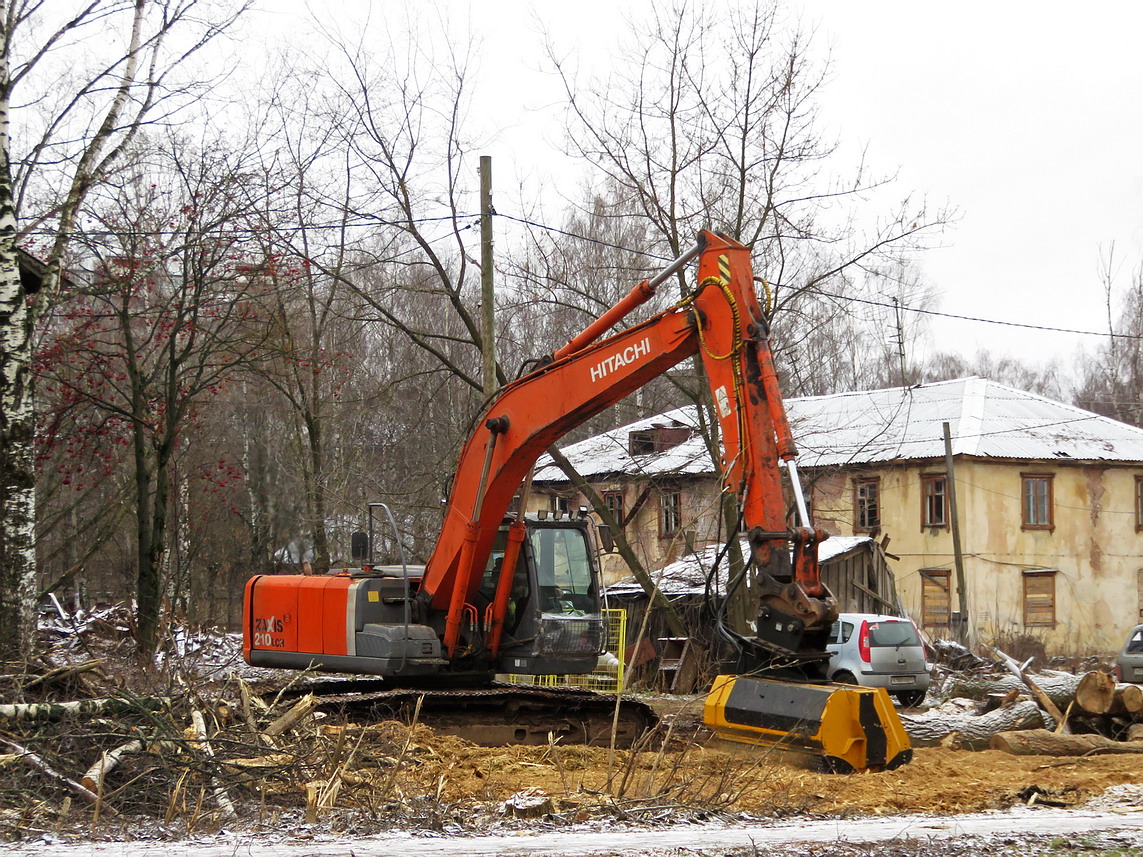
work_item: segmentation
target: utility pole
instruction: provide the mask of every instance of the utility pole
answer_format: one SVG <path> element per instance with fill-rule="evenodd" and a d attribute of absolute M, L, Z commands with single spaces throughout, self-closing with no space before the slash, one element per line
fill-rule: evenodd
<path fill-rule="evenodd" d="M 958 641 L 965 644 L 970 644 L 970 635 L 966 585 L 965 581 L 962 550 L 960 536 L 958 507 L 956 496 L 950 425 L 946 420 L 943 424 L 946 472 L 947 493 L 952 536 L 960 623 L 956 633 Z"/>
<path fill-rule="evenodd" d="M 480 186 L 481 268 L 482 319 L 481 333 L 483 348 L 483 391 L 486 398 L 490 398 L 498 389 L 496 369 L 494 305 L 492 206 L 491 194 L 492 186 L 491 156 L 481 156 L 479 160 Z"/>

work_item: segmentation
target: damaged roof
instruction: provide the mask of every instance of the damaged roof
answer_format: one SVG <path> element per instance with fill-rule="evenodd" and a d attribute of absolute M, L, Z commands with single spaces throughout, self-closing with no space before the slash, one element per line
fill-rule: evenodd
<path fill-rule="evenodd" d="M 927 384 L 786 400 L 802 467 L 835 466 L 944 457 L 943 422 L 949 422 L 954 455 L 984 458 L 1028 460 L 1143 462 L 1143 429 L 1059 402 L 976 377 Z M 608 476 L 650 476 L 658 474 L 709 474 L 715 471 L 699 432 L 666 451 L 631 454 L 631 433 L 697 425 L 697 410 L 691 405 L 650 417 L 566 447 L 563 452 L 584 477 L 597 479 Z M 562 482 L 567 480 L 545 455 L 538 463 L 534 481 Z"/>
<path fill-rule="evenodd" d="M 707 576 L 723 544 L 712 544 L 704 547 L 697 548 L 695 552 L 652 572 L 651 576 L 659 590 L 669 597 L 676 597 L 688 595 L 702 595 L 705 591 Z M 831 536 L 818 544 L 818 558 L 821 563 L 850 552 L 858 548 L 866 548 L 873 540 L 867 536 Z M 632 576 L 606 587 L 607 594 L 619 596 L 643 591 L 641 586 Z M 725 591 L 728 568 L 728 561 L 724 556 L 719 565 L 716 591 Z M 749 555 L 749 545 L 744 539 L 740 543 L 744 555 Z"/>

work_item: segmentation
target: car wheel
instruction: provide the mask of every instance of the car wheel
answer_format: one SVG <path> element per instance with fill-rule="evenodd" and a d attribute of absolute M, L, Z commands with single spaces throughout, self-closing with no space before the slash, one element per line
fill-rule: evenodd
<path fill-rule="evenodd" d="M 897 692 L 893 694 L 903 707 L 907 708 L 916 706 L 922 702 L 926 694 L 924 690 L 912 690 Z"/>
<path fill-rule="evenodd" d="M 855 685 L 859 684 L 855 676 L 851 672 L 845 671 L 840 671 L 832 677 L 832 681 L 836 683 Z"/>

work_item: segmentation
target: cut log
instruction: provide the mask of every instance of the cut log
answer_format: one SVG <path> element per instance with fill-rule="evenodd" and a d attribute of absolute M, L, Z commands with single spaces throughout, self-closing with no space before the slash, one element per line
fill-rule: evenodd
<path fill-rule="evenodd" d="M 1143 742 L 1143 723 L 1133 723 L 1127 728 L 1126 739 L 1129 742 L 1134 742 L 1138 741 Z"/>
<path fill-rule="evenodd" d="M 1099 735 L 1065 735 L 1038 729 L 1015 732 L 1004 732 L 994 735 L 991 742 L 991 748 L 1017 755 L 1081 756 L 1115 753 L 1143 753 L 1143 743 L 1114 741 Z"/>
<path fill-rule="evenodd" d="M 1110 713 L 1127 717 L 1131 719 L 1138 719 L 1143 716 L 1143 688 L 1133 684 L 1116 685 Z"/>
<path fill-rule="evenodd" d="M 178 753 L 180 749 L 174 742 L 160 741 L 149 744 L 145 740 L 138 739 L 123 744 L 109 751 L 101 753 L 99 759 L 90 767 L 81 780 L 82 785 L 97 794 L 102 794 L 105 777 L 120 764 L 125 756 L 150 751 L 166 751 L 172 753 Z"/>
<path fill-rule="evenodd" d="M 1116 693 L 1116 685 L 1114 679 L 1109 674 L 1098 671 L 1087 672 L 1082 676 L 1076 688 L 1074 701 L 1078 708 L 1091 715 L 1104 715 L 1110 712 Z"/>
<path fill-rule="evenodd" d="M 979 716 L 939 714 L 917 715 L 899 715 L 914 747 L 938 746 L 945 737 L 954 732 L 960 734 L 955 744 L 962 749 L 986 749 L 996 733 L 1024 729 L 1040 729 L 1044 724 L 1044 719 L 1036 703 L 1027 699 Z"/>
<path fill-rule="evenodd" d="M 143 740 L 133 740 L 101 754 L 99 759 L 90 767 L 81 780 L 82 785 L 95 794 L 102 794 L 104 782 L 107 774 L 120 764 L 124 756 L 131 754 L 142 752 L 145 746 Z"/>
<path fill-rule="evenodd" d="M 1010 674 L 1000 676 L 970 678 L 954 682 L 947 688 L 947 695 L 983 700 L 990 694 L 998 693 L 1003 694 L 1015 689 L 1025 693 L 1027 689 L 1025 683 Z M 1037 685 L 1058 707 L 1065 707 L 1074 698 L 1076 689 L 1082 676 L 1069 674 L 1060 675 L 1050 674 L 1041 674 L 1033 677 Z"/>

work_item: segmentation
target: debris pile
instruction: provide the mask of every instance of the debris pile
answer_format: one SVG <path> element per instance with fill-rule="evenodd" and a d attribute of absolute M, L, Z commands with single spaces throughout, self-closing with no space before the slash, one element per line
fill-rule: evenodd
<path fill-rule="evenodd" d="M 138 664 L 124 613 L 53 622 L 44 629 L 45 655 L 21 675 L 4 675 L 0 731 L 0 837 L 180 837 L 219 830 L 326 830 L 352 836 L 400 827 L 451 833 L 544 828 L 590 829 L 617 824 L 657 825 L 704 820 L 814 815 L 971 812 L 1022 803 L 1078 805 L 1114 786 L 1138 781 L 1139 761 L 1130 755 L 1095 755 L 1056 761 L 986 750 L 969 754 L 953 748 L 978 745 L 965 722 L 1035 710 L 1043 722 L 1040 704 L 988 690 L 980 701 L 948 703 L 914 719 L 961 720 L 956 739 L 918 750 L 913 762 L 895 771 L 847 777 L 814 773 L 783 754 L 713 742 L 697 724 L 702 699 L 655 699 L 664 720 L 654 741 L 633 750 L 568 745 L 481 747 L 429 728 L 417 719 L 376 721 L 320 710 L 311 694 L 297 692 L 310 676 L 249 669 L 239 661 L 237 640 L 222 633 L 178 631 L 153 663 Z M 1060 699 L 1070 722 L 1079 723 L 1078 707 Z"/>

